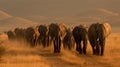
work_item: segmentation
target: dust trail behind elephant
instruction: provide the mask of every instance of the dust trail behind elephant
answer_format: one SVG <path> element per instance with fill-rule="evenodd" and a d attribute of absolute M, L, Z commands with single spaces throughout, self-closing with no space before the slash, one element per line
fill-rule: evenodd
<path fill-rule="evenodd" d="M 4 36 L 0 36 L 0 56 L 1 54 L 0 63 L 0 67 L 29 67 L 27 66 L 32 67 L 119 67 L 120 65 L 119 66 L 120 60 L 119 62 L 120 58 L 120 34 L 112 33 L 114 34 L 111 34 L 108 38 L 106 42 L 105 51 L 105 55 L 103 56 L 98 56 L 92 55 L 92 51 L 90 50 L 92 50 L 90 44 L 88 44 L 87 51 L 87 55 L 77 53 L 74 49 L 70 51 L 68 50 L 64 50 L 62 47 L 61 52 L 60 54 L 54 54 L 53 51 L 53 45 L 49 47 L 45 48 L 44 48 L 40 46 L 39 45 L 34 48 L 29 47 L 29 44 L 23 43 L 25 42 L 20 42 L 14 41 L 12 42 L 8 41 L 5 35 Z M 1 49 L 1 45 L 3 48 L 5 49 Z M 3 52 L 3 56 L 2 54 Z"/>
<path fill-rule="evenodd" d="M 77 64 L 82 66 L 85 67 L 119 67 L 120 65 L 119 66 L 120 60 L 119 62 L 120 58 L 120 45 L 117 44 L 120 44 L 120 34 L 118 33 L 119 34 L 115 33 L 113 33 L 110 35 L 111 36 L 107 38 L 106 42 L 105 51 L 105 55 L 103 56 L 98 56 L 92 55 L 92 50 L 90 44 L 88 44 L 87 51 L 87 55 L 81 54 L 83 55 L 81 55 L 75 51 L 71 52 L 72 51 L 62 50 L 62 56 L 60 58 L 63 60 L 77 65 Z"/>
<path fill-rule="evenodd" d="M 29 45 L 21 41 L 22 42 L 14 41 L 8 41 L 8 39 L 4 36 L 1 37 L 1 41 L 2 43 L 0 45 L 1 48 L 0 49 L 1 50 L 2 47 L 4 50 L 5 51 L 1 51 L 5 53 L 2 55 L 1 54 L 0 52 L 1 57 L 0 60 L 0 67 L 17 67 L 15 66 L 20 67 L 39 67 L 37 66 L 44 67 L 49 67 L 51 66 L 47 63 L 46 63 L 45 59 L 41 56 L 39 54 L 37 46 L 36 48 L 30 48 Z"/>

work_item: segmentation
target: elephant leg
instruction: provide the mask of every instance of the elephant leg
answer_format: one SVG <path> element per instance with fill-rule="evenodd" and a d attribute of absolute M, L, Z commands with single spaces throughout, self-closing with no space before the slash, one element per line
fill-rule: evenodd
<path fill-rule="evenodd" d="M 58 54 L 59 50 L 59 42 L 57 38 L 55 39 L 56 41 L 55 45 L 56 43 L 56 51 Z"/>
<path fill-rule="evenodd" d="M 105 39 L 101 45 L 101 56 L 105 55 L 104 54 L 105 43 Z"/>
<path fill-rule="evenodd" d="M 48 35 L 46 42 L 47 40 L 47 44 L 49 47 L 50 43 L 50 37 Z"/>
<path fill-rule="evenodd" d="M 68 49 L 71 50 L 72 48 L 72 43 L 69 42 L 68 45 Z"/>
<path fill-rule="evenodd" d="M 44 37 L 44 44 L 46 48 L 47 46 L 47 44 L 46 37 Z"/>
<path fill-rule="evenodd" d="M 47 39 L 48 45 L 50 46 L 53 40 L 52 37 L 48 36 Z"/>
<path fill-rule="evenodd" d="M 72 37 L 70 41 L 71 41 L 71 49 L 75 48 L 75 41 Z"/>
<path fill-rule="evenodd" d="M 50 40 L 49 41 L 49 45 L 51 45 L 53 40 L 55 40 L 53 38 L 49 38 Z"/>
<path fill-rule="evenodd" d="M 54 40 L 54 53 L 57 53 L 57 49 L 56 40 Z"/>
<path fill-rule="evenodd" d="M 49 41 L 47 35 L 45 38 L 46 45 L 48 48 L 49 45 Z"/>
<path fill-rule="evenodd" d="M 104 46 L 105 45 L 101 46 L 101 56 L 105 55 L 104 54 Z"/>
<path fill-rule="evenodd" d="M 34 47 L 35 46 L 34 42 L 30 42 L 31 47 Z"/>
<path fill-rule="evenodd" d="M 76 42 L 76 51 L 79 51 L 79 43 Z"/>
<path fill-rule="evenodd" d="M 29 42 L 31 47 L 35 47 L 35 39 L 30 38 Z"/>
<path fill-rule="evenodd" d="M 63 48 L 66 49 L 67 48 L 67 44 L 65 43 L 63 43 Z"/>
<path fill-rule="evenodd" d="M 58 41 L 58 53 L 60 53 L 61 47 L 61 40 L 59 36 Z"/>
<path fill-rule="evenodd" d="M 44 37 L 43 42 L 43 46 L 45 49 L 46 45 L 46 42 Z"/>
<path fill-rule="evenodd" d="M 34 42 L 35 46 L 37 46 L 37 39 L 35 39 Z"/>
<path fill-rule="evenodd" d="M 96 49 L 95 40 L 91 38 L 92 39 L 89 39 L 90 44 L 92 48 L 93 55 L 97 54 L 96 53 Z"/>
<path fill-rule="evenodd" d="M 75 47 L 73 46 L 74 44 L 71 38 L 68 43 L 68 49 L 71 50 L 73 50 L 71 49 Z"/>
<path fill-rule="evenodd" d="M 96 46 L 96 55 L 100 55 L 100 47 L 98 43 Z"/>
<path fill-rule="evenodd" d="M 60 51 L 61 44 L 61 40 L 57 38 L 55 38 L 54 43 L 54 53 L 59 53 Z"/>
<path fill-rule="evenodd" d="M 41 40 L 41 44 L 45 49 L 44 41 L 45 40 Z"/>
<path fill-rule="evenodd" d="M 86 54 L 87 42 L 88 41 L 83 41 L 83 53 Z"/>
<path fill-rule="evenodd" d="M 79 45 L 79 49 L 78 47 L 79 50 L 79 53 L 82 54 L 82 46 L 80 41 Z"/>
<path fill-rule="evenodd" d="M 94 56 L 96 53 L 96 47 L 92 45 L 92 50 Z"/>
<path fill-rule="evenodd" d="M 41 43 L 41 39 L 42 38 L 38 37 L 37 41 L 40 46 Z"/>

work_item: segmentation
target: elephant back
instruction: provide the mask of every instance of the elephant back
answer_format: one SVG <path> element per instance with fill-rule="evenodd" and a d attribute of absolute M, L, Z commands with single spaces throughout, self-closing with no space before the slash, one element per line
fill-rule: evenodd
<path fill-rule="evenodd" d="M 59 32 L 60 29 L 58 24 L 56 23 L 51 23 L 49 26 L 49 30 L 48 34 L 52 37 L 54 37 L 58 36 Z"/>
<path fill-rule="evenodd" d="M 75 26 L 72 32 L 75 39 L 76 38 L 81 37 L 82 39 L 83 40 L 87 38 L 86 34 L 87 36 L 87 30 L 85 26 L 83 25 L 78 25 L 80 26 Z"/>
<path fill-rule="evenodd" d="M 25 36 L 25 29 L 19 28 L 15 28 L 14 32 L 15 32 L 17 40 L 18 39 L 23 39 Z"/>
<path fill-rule="evenodd" d="M 38 27 L 38 31 L 40 34 L 41 35 L 46 35 L 47 31 L 47 27 L 45 25 L 41 25 L 39 26 Z"/>
<path fill-rule="evenodd" d="M 30 36 L 29 35 L 31 36 L 32 35 L 36 32 L 35 31 L 33 27 L 28 27 L 26 30 L 26 35 Z"/>

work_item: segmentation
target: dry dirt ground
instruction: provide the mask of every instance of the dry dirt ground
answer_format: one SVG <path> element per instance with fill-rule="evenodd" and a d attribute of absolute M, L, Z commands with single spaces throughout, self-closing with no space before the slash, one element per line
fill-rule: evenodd
<path fill-rule="evenodd" d="M 1 42 L 0 55 L 1 53 L 0 62 L 0 67 L 120 67 L 120 33 L 112 33 L 107 39 L 105 47 L 105 55 L 103 56 L 96 56 L 92 55 L 91 47 L 88 43 L 87 51 L 87 55 L 81 55 L 77 53 L 74 49 L 72 51 L 64 50 L 62 49 L 61 53 L 59 54 L 54 54 L 53 51 L 53 46 L 47 48 L 43 48 L 40 46 L 36 46 L 38 47 L 32 48 L 28 47 L 28 45 L 24 43 L 20 42 L 10 42 L 6 40 L 5 40 L 4 36 L 0 38 L 4 38 L 4 42 L 2 44 Z"/>

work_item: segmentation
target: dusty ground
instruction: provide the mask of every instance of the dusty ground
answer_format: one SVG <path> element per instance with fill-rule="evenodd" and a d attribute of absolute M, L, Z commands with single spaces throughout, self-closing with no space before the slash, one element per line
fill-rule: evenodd
<path fill-rule="evenodd" d="M 43 49 L 42 47 L 38 46 L 34 48 L 27 47 L 29 46 L 21 42 L 12 42 L 6 41 L 3 43 L 0 44 L 6 49 L 4 50 L 3 51 L 3 52 L 1 56 L 0 63 L 0 67 L 120 67 L 120 34 L 118 33 L 112 33 L 107 39 L 106 45 L 105 48 L 105 55 L 103 56 L 96 56 L 92 55 L 92 53 L 90 45 L 88 43 L 87 54 L 88 55 L 82 55 L 78 54 L 75 50 L 71 51 L 63 50 L 63 48 L 60 54 L 54 54 L 53 52 L 53 48 L 52 46 L 47 48 L 45 48 Z"/>

